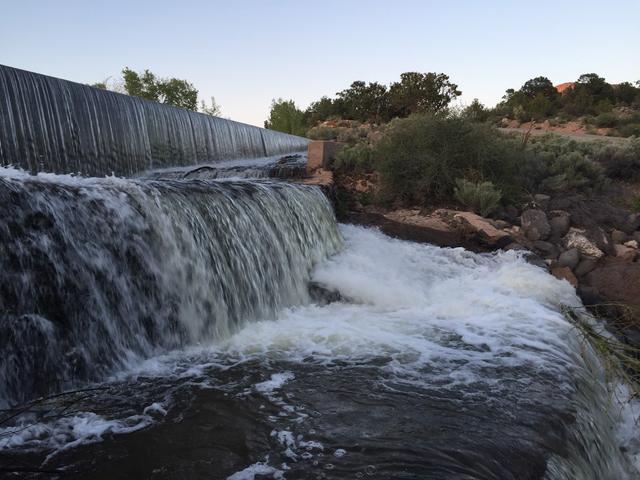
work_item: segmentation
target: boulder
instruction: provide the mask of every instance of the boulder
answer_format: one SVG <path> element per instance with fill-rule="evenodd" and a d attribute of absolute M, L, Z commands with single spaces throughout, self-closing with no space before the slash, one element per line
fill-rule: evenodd
<path fill-rule="evenodd" d="M 628 238 L 626 233 L 620 230 L 614 229 L 611 233 L 611 239 L 614 244 L 624 244 L 627 240 Z"/>
<path fill-rule="evenodd" d="M 552 243 L 540 240 L 536 240 L 538 241 L 533 242 L 533 247 L 542 254 L 543 257 L 549 259 L 549 258 L 553 259 L 557 258 L 560 253 L 560 251 L 558 247 Z"/>
<path fill-rule="evenodd" d="M 564 238 L 564 244 L 567 249 L 577 248 L 580 252 L 581 256 L 596 259 L 598 259 L 604 256 L 604 252 L 598 248 L 596 243 L 588 238 L 585 230 L 575 228 L 571 228 Z"/>
<path fill-rule="evenodd" d="M 523 212 L 520 218 L 522 227 L 527 237 L 528 238 L 533 241 L 540 240 L 544 240 L 549 237 L 551 230 L 546 214 L 542 210 L 534 209 L 528 209 Z"/>
<path fill-rule="evenodd" d="M 500 248 L 513 242 L 509 234 L 494 227 L 488 219 L 471 212 L 458 212 L 453 217 L 454 222 L 458 223 L 462 229 L 464 233 L 477 235 L 487 244 Z"/>
<path fill-rule="evenodd" d="M 550 212 L 549 213 L 549 222 L 551 229 L 551 236 L 554 238 L 561 238 L 565 236 L 569 230 L 571 222 L 570 213 L 560 210 L 555 210 Z"/>
<path fill-rule="evenodd" d="M 614 301 L 635 304 L 640 304 L 640 263 L 625 263 L 617 262 L 598 267 L 588 274 L 586 278 L 587 283 L 594 288 L 601 296 L 610 301 Z"/>
<path fill-rule="evenodd" d="M 511 227 L 511 224 L 508 222 L 504 220 L 496 219 L 497 220 L 492 220 L 491 222 L 496 228 L 501 230 L 504 229 Z"/>
<path fill-rule="evenodd" d="M 640 228 L 640 213 L 634 213 L 627 216 L 625 224 L 621 227 L 626 233 L 631 234 Z"/>
<path fill-rule="evenodd" d="M 580 251 L 576 248 L 572 248 L 559 255 L 558 261 L 558 267 L 567 267 L 573 270 L 578 266 L 580 259 Z"/>
<path fill-rule="evenodd" d="M 574 270 L 575 276 L 581 277 L 587 274 L 596 268 L 598 261 L 592 258 L 582 258 L 578 264 L 578 265 Z"/>
<path fill-rule="evenodd" d="M 571 284 L 575 288 L 578 284 L 578 280 L 569 267 L 560 267 L 558 266 L 551 269 L 551 274 L 555 277 L 561 280 L 565 280 Z"/>
<path fill-rule="evenodd" d="M 623 261 L 628 263 L 632 263 L 635 259 L 638 253 L 636 249 L 623 245 L 617 244 L 614 247 L 615 253 L 615 257 Z"/>
<path fill-rule="evenodd" d="M 639 248 L 639 244 L 637 240 L 632 240 L 625 242 L 624 245 L 631 248 L 637 249 Z"/>
<path fill-rule="evenodd" d="M 543 194 L 535 194 L 534 197 L 534 201 L 537 206 L 543 210 L 547 209 L 551 198 L 549 195 Z"/>

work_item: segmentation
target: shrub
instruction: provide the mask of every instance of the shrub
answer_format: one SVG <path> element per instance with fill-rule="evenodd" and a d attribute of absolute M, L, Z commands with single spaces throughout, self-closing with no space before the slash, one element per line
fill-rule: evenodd
<path fill-rule="evenodd" d="M 617 129 L 621 137 L 631 137 L 633 136 L 640 137 L 640 123 L 630 123 L 625 125 L 621 126 Z"/>
<path fill-rule="evenodd" d="M 594 118 L 593 123 L 599 128 L 608 128 L 615 127 L 618 123 L 618 119 L 615 114 L 610 112 L 605 112 L 607 113 L 602 113 Z"/>
<path fill-rule="evenodd" d="M 623 180 L 632 180 L 630 181 L 640 180 L 640 138 L 633 138 L 621 146 L 613 145 L 606 145 L 594 152 L 594 158 L 604 166 L 606 175 L 611 178 Z"/>
<path fill-rule="evenodd" d="M 602 167 L 579 152 L 576 151 L 564 154 L 557 157 L 550 162 L 548 166 L 548 176 L 541 183 L 541 188 L 546 191 L 558 192 L 561 191 L 576 191 L 591 192 L 600 190 L 604 186 L 605 180 Z"/>
<path fill-rule="evenodd" d="M 518 167 L 518 161 L 522 151 L 517 142 L 504 136 L 491 127 L 457 118 L 446 118 L 430 115 L 417 115 L 404 119 L 398 119 L 389 124 L 385 135 L 374 148 L 373 155 L 375 164 L 381 175 L 383 187 L 395 196 L 408 201 L 423 203 L 433 199 L 452 198 L 457 178 L 465 178 L 491 181 L 506 193 L 518 189 L 515 179 Z"/>
<path fill-rule="evenodd" d="M 333 140 L 338 137 L 339 131 L 337 128 L 329 127 L 320 125 L 316 127 L 311 128 L 307 133 L 307 137 L 308 137 L 314 140 Z"/>
<path fill-rule="evenodd" d="M 333 165 L 337 169 L 342 169 L 350 171 L 370 171 L 373 167 L 371 157 L 372 159 L 372 153 L 370 145 L 364 142 L 360 142 L 352 146 L 348 146 L 339 151 L 336 156 Z"/>
<path fill-rule="evenodd" d="M 455 197 L 459 202 L 468 207 L 473 209 L 477 213 L 486 216 L 493 212 L 498 207 L 502 194 L 491 182 L 471 182 L 464 179 L 457 179 L 454 193 Z"/>

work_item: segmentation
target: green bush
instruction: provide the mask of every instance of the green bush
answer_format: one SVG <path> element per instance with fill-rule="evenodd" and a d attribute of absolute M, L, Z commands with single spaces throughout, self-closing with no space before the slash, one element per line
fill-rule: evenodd
<path fill-rule="evenodd" d="M 519 189 L 516 179 L 521 151 L 520 143 L 501 134 L 495 128 L 457 118 L 446 118 L 429 115 L 417 115 L 402 119 L 398 119 L 389 124 L 385 135 L 377 144 L 372 152 L 376 167 L 380 173 L 383 186 L 392 194 L 406 201 L 422 203 L 434 200 L 452 198 L 457 178 L 492 181 L 506 194 Z"/>
<path fill-rule="evenodd" d="M 314 140 L 333 140 L 337 139 L 339 133 L 339 129 L 320 125 L 312 128 L 307 132 L 307 137 Z"/>
<path fill-rule="evenodd" d="M 622 145 L 607 145 L 602 147 L 595 151 L 593 155 L 596 160 L 604 166 L 606 175 L 611 178 L 615 179 L 636 181 L 640 179 L 640 138 L 632 138 Z"/>
<path fill-rule="evenodd" d="M 454 191 L 455 198 L 464 205 L 483 216 L 486 216 L 493 212 L 499 205 L 502 194 L 491 182 L 471 182 L 464 179 L 456 179 L 456 187 Z"/>
<path fill-rule="evenodd" d="M 594 118 L 593 123 L 599 128 L 610 128 L 615 127 L 618 123 L 618 118 L 615 114 L 610 112 L 605 112 L 607 113 L 602 113 Z"/>
<path fill-rule="evenodd" d="M 636 137 L 640 137 L 640 123 L 631 123 L 618 127 L 617 132 L 623 137 L 630 137 L 634 136 Z"/>
<path fill-rule="evenodd" d="M 360 171 L 358 172 L 370 171 L 373 169 L 372 158 L 372 151 L 370 145 L 364 142 L 360 142 L 352 146 L 347 146 L 338 152 L 333 163 L 334 168 L 349 171 Z"/>
<path fill-rule="evenodd" d="M 541 182 L 540 187 L 543 191 L 556 192 L 576 191 L 589 192 L 594 192 L 599 190 L 605 185 L 605 180 L 602 167 L 598 164 L 579 152 L 575 151 L 569 153 L 563 154 L 553 159 L 548 165 L 548 176 Z"/>

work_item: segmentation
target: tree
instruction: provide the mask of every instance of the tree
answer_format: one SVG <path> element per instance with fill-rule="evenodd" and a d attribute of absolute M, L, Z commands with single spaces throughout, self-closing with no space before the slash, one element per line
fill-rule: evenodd
<path fill-rule="evenodd" d="M 189 81 L 174 78 L 164 79 L 157 78 L 154 74 L 147 69 L 141 74 L 126 67 L 122 71 L 124 82 L 124 90 L 130 95 L 195 111 L 197 110 L 197 99 L 198 91 Z"/>
<path fill-rule="evenodd" d="M 332 99 L 326 96 L 322 96 L 317 102 L 312 102 L 305 112 L 305 116 L 306 122 L 309 126 L 313 126 L 320 122 L 324 121 L 331 118 L 337 118 L 342 116 L 345 114 L 345 110 L 343 102 L 341 99 Z"/>
<path fill-rule="evenodd" d="M 623 104 L 630 105 L 638 98 L 640 98 L 640 88 L 635 87 L 629 82 L 624 82 L 614 86 L 614 90 L 616 101 Z"/>
<path fill-rule="evenodd" d="M 429 73 L 407 72 L 401 74 L 400 82 L 393 83 L 389 89 L 390 105 L 392 116 L 405 117 L 416 112 L 437 112 L 445 108 L 454 99 L 461 94 L 457 85 L 449 81 L 449 77 L 442 73 L 429 72 Z"/>
<path fill-rule="evenodd" d="M 474 122 L 484 122 L 488 119 L 489 115 L 489 110 L 476 98 L 474 98 L 471 104 L 464 108 L 461 113 L 462 118 L 464 118 Z"/>
<path fill-rule="evenodd" d="M 265 128 L 282 132 L 303 136 L 306 134 L 307 126 L 305 123 L 305 116 L 303 112 L 297 108 L 293 100 L 285 100 L 279 98 L 272 101 L 269 119 L 264 122 Z"/>
<path fill-rule="evenodd" d="M 201 101 L 200 112 L 208 115 L 215 116 L 220 116 L 222 111 L 221 106 L 216 103 L 215 99 L 212 95 L 210 98 L 210 105 L 207 105 L 204 100 Z"/>
<path fill-rule="evenodd" d="M 546 77 L 540 76 L 529 80 L 524 83 L 520 90 L 525 96 L 532 99 L 540 95 L 546 98 L 551 102 L 553 102 L 558 98 L 559 94 L 557 90 L 551 81 Z"/>
<path fill-rule="evenodd" d="M 377 82 L 371 82 L 368 84 L 362 81 L 354 81 L 349 88 L 335 94 L 342 102 L 347 115 L 350 119 L 364 121 L 362 122 L 371 121 L 378 123 L 383 119 L 389 119 L 389 100 L 387 87 Z"/>

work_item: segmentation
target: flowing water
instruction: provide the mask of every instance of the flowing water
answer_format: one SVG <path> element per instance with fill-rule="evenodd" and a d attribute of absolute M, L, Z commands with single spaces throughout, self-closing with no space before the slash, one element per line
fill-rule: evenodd
<path fill-rule="evenodd" d="M 199 165 L 239 158 L 256 158 L 285 154 L 305 150 L 308 143 L 308 139 L 203 114 L 48 76 L 0 65 L 0 165 L 20 167 L 32 172 L 77 173 L 94 176 L 115 175 L 130 176 L 146 170 L 191 165 Z"/>
<path fill-rule="evenodd" d="M 512 252 L 484 255 L 391 239 L 372 229 L 336 224 L 330 205 L 318 188 L 264 180 L 88 179 L 50 175 L 31 176 L 6 168 L 0 176 L 0 403 L 0 472 L 11 478 L 113 478 L 302 479 L 312 478 L 485 479 L 637 479 L 638 441 L 632 422 L 634 403 L 623 406 L 609 392 L 601 364 L 560 312 L 563 305 L 581 307 L 573 289 Z"/>

